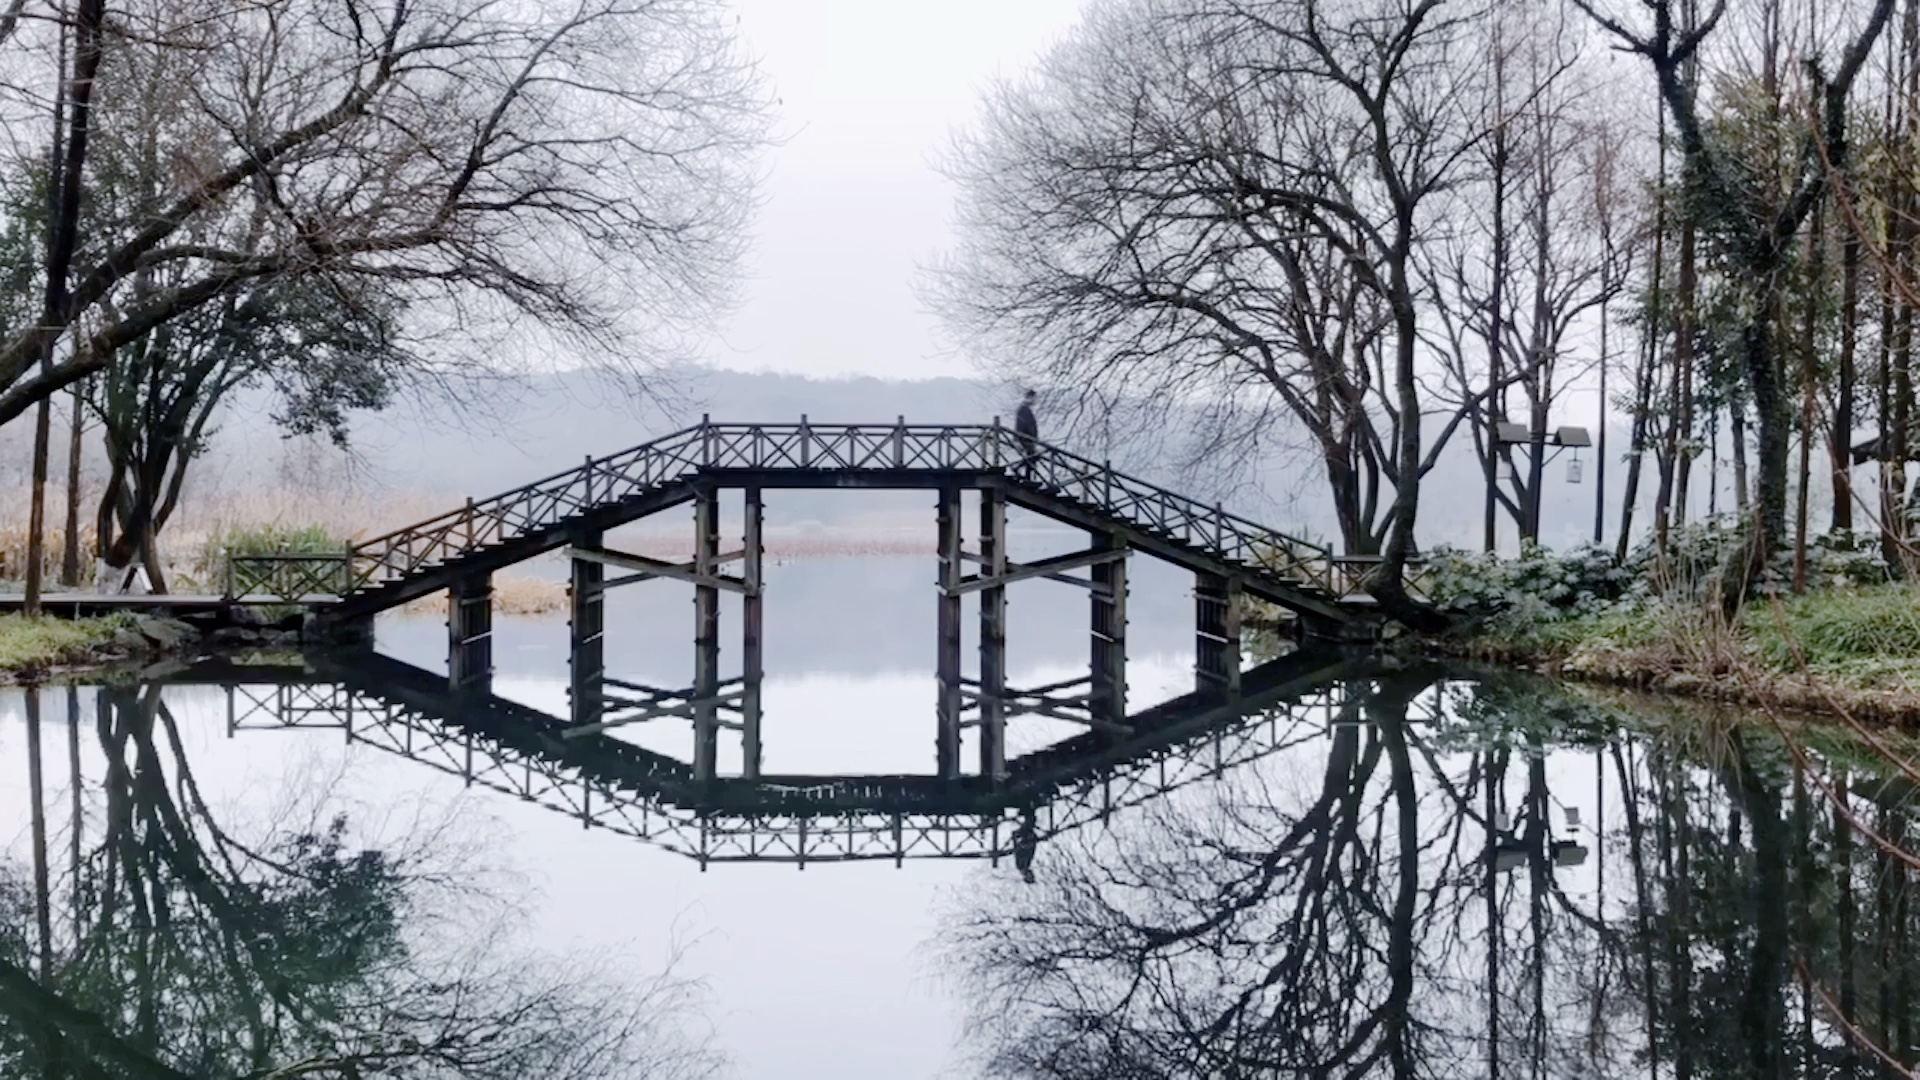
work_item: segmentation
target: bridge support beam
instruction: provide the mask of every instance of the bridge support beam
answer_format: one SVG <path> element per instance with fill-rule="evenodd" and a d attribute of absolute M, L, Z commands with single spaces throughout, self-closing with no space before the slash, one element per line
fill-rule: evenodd
<path fill-rule="evenodd" d="M 449 647 L 448 674 L 450 690 L 488 692 L 491 684 L 492 666 L 492 592 L 489 573 L 479 572 L 458 577 L 449 585 Z"/>
<path fill-rule="evenodd" d="M 1242 591 L 1240 582 L 1235 578 L 1203 573 L 1196 575 L 1195 595 L 1196 607 L 1196 688 L 1199 692 L 1230 696 L 1239 695 L 1242 660 Z"/>
<path fill-rule="evenodd" d="M 951 778 L 959 776 L 960 742 L 963 703 L 961 663 L 962 641 L 961 619 L 962 519 L 960 489 L 950 486 L 940 488 L 936 508 L 938 571 L 937 645 L 936 652 L 937 700 L 936 761 L 938 777 Z"/>
<path fill-rule="evenodd" d="M 1007 557 L 1005 537 L 1006 501 L 1002 490 L 991 487 L 981 490 L 979 534 L 980 577 L 997 582 L 980 589 L 979 672 L 978 726 L 981 775 L 997 782 L 1005 777 L 1006 661 L 1006 587 L 1000 581 L 1006 573 Z"/>
<path fill-rule="evenodd" d="M 718 506 L 716 492 L 704 487 L 694 499 L 694 547 L 693 572 L 696 577 L 694 604 L 695 610 L 695 652 L 693 736 L 693 777 L 696 782 L 708 782 L 716 777 L 719 721 L 716 697 L 719 686 L 719 588 L 712 581 L 719 563 Z"/>
<path fill-rule="evenodd" d="M 603 683 L 605 675 L 604 638 L 605 565 L 599 561 L 572 558 L 569 590 L 570 686 L 571 721 L 576 725 L 597 724 L 605 718 Z M 581 530 L 573 536 L 575 547 L 599 548 L 604 542 L 601 530 Z"/>
<path fill-rule="evenodd" d="M 743 596 L 742 656 L 743 661 L 741 711 L 743 764 L 742 775 L 751 781 L 759 778 L 762 764 L 760 695 L 763 676 L 763 515 L 762 492 L 758 486 L 749 486 L 744 492 L 743 555 L 743 579 L 746 586 Z"/>
<path fill-rule="evenodd" d="M 1091 680 L 1089 706 L 1091 716 L 1096 723 L 1122 725 L 1127 718 L 1125 669 L 1126 645 L 1127 564 L 1123 557 L 1093 563 L 1091 570 Z M 1122 552 L 1126 550 L 1125 539 L 1111 534 L 1094 533 L 1091 549 L 1102 552 Z"/>

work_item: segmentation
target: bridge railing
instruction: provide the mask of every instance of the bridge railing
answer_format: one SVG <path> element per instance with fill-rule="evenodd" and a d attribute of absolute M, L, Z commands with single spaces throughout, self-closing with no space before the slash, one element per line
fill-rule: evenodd
<path fill-rule="evenodd" d="M 588 458 L 583 464 L 483 500 L 471 500 L 463 507 L 360 543 L 353 550 L 355 588 L 364 588 L 407 576 L 424 567 L 448 560 L 475 548 L 496 545 L 554 525 L 574 515 L 642 493 L 694 471 L 702 465 L 702 427 L 695 426 L 603 458 Z"/>
<path fill-rule="evenodd" d="M 467 553 L 553 527 L 581 513 L 646 493 L 705 469 L 1008 471 L 1023 481 L 1152 530 L 1169 539 L 1337 596 L 1344 581 L 1329 547 L 1275 530 L 1044 442 L 1026 445 L 1013 430 L 997 425 L 817 424 L 804 419 L 792 424 L 728 424 L 705 422 L 561 472 L 355 545 L 342 572 L 336 560 L 287 555 L 288 565 L 258 575 L 259 591 L 285 595 L 279 584 L 302 584 L 303 575 L 335 583 L 342 593 L 378 586 Z M 304 571 L 293 568 L 303 557 L 309 560 Z"/>
<path fill-rule="evenodd" d="M 331 552 L 229 554 L 226 559 L 224 591 L 228 599 L 264 596 L 294 602 L 313 597 L 336 597 L 344 595 L 355 587 L 353 554 L 349 551 Z"/>
<path fill-rule="evenodd" d="M 1322 591 L 1333 592 L 1337 584 L 1333 552 L 1329 547 L 1276 530 L 1172 491 L 1068 451 L 1042 444 L 1035 447 L 1034 459 L 1016 470 L 1024 479 L 1072 499 L 1102 508 L 1107 513 L 1145 526 L 1191 546 L 1208 550 L 1223 558 Z"/>

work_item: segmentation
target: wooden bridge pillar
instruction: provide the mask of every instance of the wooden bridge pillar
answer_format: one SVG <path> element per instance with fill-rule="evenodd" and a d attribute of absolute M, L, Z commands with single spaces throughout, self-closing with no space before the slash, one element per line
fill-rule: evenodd
<path fill-rule="evenodd" d="M 1122 725 L 1126 718 L 1125 644 L 1127 583 L 1126 559 L 1117 558 L 1095 563 L 1091 568 L 1091 676 L 1089 710 L 1095 721 Z M 1127 547 L 1122 537 L 1096 532 L 1091 545 L 1094 551 L 1123 551 Z"/>
<path fill-rule="evenodd" d="M 942 778 L 958 777 L 962 705 L 961 663 L 962 637 L 961 625 L 962 521 L 960 490 L 948 485 L 939 490 L 936 511 L 939 591 L 938 600 L 936 668 L 938 688 L 936 745 L 937 773 Z"/>
<path fill-rule="evenodd" d="M 762 490 L 752 485 L 744 490 L 743 552 L 742 649 L 743 661 L 741 709 L 743 768 L 742 776 L 750 780 L 759 778 L 762 758 L 760 697 L 763 677 L 762 635 L 763 627 L 763 517 Z"/>
<path fill-rule="evenodd" d="M 575 557 L 571 562 L 569 595 L 570 681 L 571 720 L 576 724 L 598 724 L 604 717 L 604 681 L 605 673 L 604 641 L 605 563 Z M 571 539 L 576 547 L 599 548 L 604 543 L 601 530 L 580 530 Z"/>
<path fill-rule="evenodd" d="M 978 728 L 981 776 L 996 780 L 1005 778 L 1006 603 L 1005 585 L 995 584 L 981 588 L 979 647 L 980 652 Z M 980 575 L 993 581 L 1003 577 L 1008 566 L 1005 538 L 1006 504 L 1004 492 L 991 486 L 981 491 L 980 518 Z"/>
<path fill-rule="evenodd" d="M 453 691 L 490 691 L 492 668 L 491 638 L 492 634 L 490 574 L 484 571 L 456 577 L 449 585 L 449 649 L 448 670 L 449 686 Z"/>
<path fill-rule="evenodd" d="M 704 488 L 695 496 L 693 569 L 697 579 L 695 589 L 695 669 L 693 691 L 694 778 L 696 782 L 710 781 L 716 776 L 719 719 L 716 699 L 719 687 L 719 589 L 711 582 L 719 567 L 718 507 L 716 494 L 711 488 Z"/>
<path fill-rule="evenodd" d="M 1240 691 L 1240 675 L 1242 662 L 1241 585 L 1237 579 L 1211 574 L 1196 574 L 1196 689 L 1203 693 L 1237 695 Z"/>

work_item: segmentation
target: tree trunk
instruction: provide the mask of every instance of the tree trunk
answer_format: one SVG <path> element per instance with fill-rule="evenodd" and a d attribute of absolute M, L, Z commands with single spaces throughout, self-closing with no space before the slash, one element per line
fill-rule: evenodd
<path fill-rule="evenodd" d="M 1695 225 L 1690 214 L 1682 223 L 1680 242 L 1676 301 L 1678 305 L 1675 346 L 1673 450 L 1676 475 L 1672 491 L 1671 520 L 1688 521 L 1692 455 L 1693 420 L 1694 346 L 1697 292 L 1697 242 Z"/>
<path fill-rule="evenodd" d="M 1536 545 L 1539 541 L 1546 442 L 1545 438 L 1548 415 L 1547 403 L 1543 394 L 1534 394 L 1529 411 L 1530 435 L 1527 486 L 1523 494 L 1525 511 L 1523 526 L 1523 539 Z"/>
<path fill-rule="evenodd" d="M 1380 561 L 1366 581 L 1367 590 L 1379 600 L 1383 611 L 1417 630 L 1437 629 L 1445 619 L 1410 597 L 1405 588 L 1405 570 L 1414 550 L 1414 532 L 1419 504 L 1422 433 L 1420 427 L 1421 407 L 1417 365 L 1419 349 L 1418 312 L 1409 275 L 1414 224 L 1411 205 L 1398 208 L 1394 243 L 1386 261 L 1395 339 L 1394 388 L 1396 407 L 1401 415 L 1395 452 L 1398 478 L 1390 511 L 1391 523 Z"/>
<path fill-rule="evenodd" d="M 1646 445 L 1653 378 L 1653 361 L 1657 338 L 1653 331 L 1648 331 L 1643 338 L 1639 369 L 1636 373 L 1634 407 L 1631 423 L 1630 453 L 1615 551 L 1616 560 L 1624 562 L 1629 552 Z"/>
<path fill-rule="evenodd" d="M 1635 378 L 1634 406 L 1631 423 L 1631 454 L 1622 502 L 1621 523 L 1615 549 L 1616 560 L 1624 561 L 1629 553 L 1643 463 L 1652 427 L 1651 411 L 1662 337 L 1660 317 L 1665 248 L 1667 194 L 1666 190 L 1667 112 L 1663 107 L 1658 112 L 1658 167 L 1653 244 L 1649 290 L 1649 308 L 1656 317 L 1641 328 L 1641 348 Z M 1661 550 L 1664 550 L 1664 525 L 1656 509 L 1655 527 Z"/>
<path fill-rule="evenodd" d="M 1829 527 L 1836 533 L 1853 529 L 1851 469 L 1851 448 L 1853 439 L 1856 373 L 1857 328 L 1860 304 L 1859 287 L 1860 239 L 1851 227 L 1846 233 L 1842 250 L 1842 294 L 1839 355 L 1828 448 L 1832 467 L 1833 503 Z"/>
<path fill-rule="evenodd" d="M 36 409 L 33 450 L 25 590 L 23 610 L 27 618 L 37 618 L 41 613 L 41 599 L 44 563 L 45 496 L 50 436 L 50 402 L 42 398 Z"/>
<path fill-rule="evenodd" d="M 1892 376 L 1892 416 L 1888 425 L 1892 450 L 1890 492 L 1893 502 L 1893 515 L 1887 524 L 1904 566 L 1912 562 L 1912 555 L 1907 549 L 1907 498 L 1908 465 L 1913 453 L 1910 434 L 1912 420 L 1913 386 L 1911 372 L 1915 314 L 1913 305 L 1903 295 L 1898 304 Z M 1911 280 L 1914 264 L 1911 254 L 1905 254 L 1898 264 L 1903 276 Z M 1903 230 L 1911 244 L 1916 230 L 1910 226 Z M 1906 200 L 1911 211 L 1914 200 L 1910 197 Z"/>
<path fill-rule="evenodd" d="M 1894 486 L 1892 417 L 1893 413 L 1893 361 L 1892 340 L 1894 335 L 1896 303 L 1891 264 L 1901 238 L 1896 215 L 1887 215 L 1886 238 L 1889 265 L 1883 269 L 1880 285 L 1880 329 L 1876 378 L 1876 412 L 1879 430 L 1877 453 L 1878 511 L 1881 553 L 1889 566 L 1900 566 L 1900 553 L 1894 526 L 1897 515 L 1898 488 Z"/>
<path fill-rule="evenodd" d="M 1487 402 L 1487 454 L 1485 460 L 1484 550 L 1491 553 L 1498 548 L 1498 509 L 1495 492 L 1499 481 L 1500 444 L 1497 425 L 1505 419 L 1506 394 L 1502 384 L 1501 336 L 1505 323 L 1504 315 L 1507 242 L 1505 215 L 1508 151 L 1508 131 L 1504 119 L 1504 106 L 1496 103 L 1496 125 L 1493 135 L 1493 196 L 1492 261 L 1487 332 L 1489 395 Z M 1495 44 L 1495 93 L 1500 96 L 1504 91 L 1503 54 Z"/>
<path fill-rule="evenodd" d="M 1809 490 L 1811 475 L 1811 451 L 1815 427 L 1817 299 L 1822 291 L 1824 213 L 1821 207 L 1815 206 L 1808 236 L 1808 286 L 1804 296 L 1800 370 L 1802 394 L 1795 516 L 1793 591 L 1797 594 L 1804 592 L 1806 585 Z"/>
<path fill-rule="evenodd" d="M 1595 484 L 1593 544 L 1597 546 L 1604 543 L 1607 450 L 1609 347 L 1609 302 L 1603 300 L 1599 313 L 1599 417 L 1596 435 L 1595 462 Z"/>
<path fill-rule="evenodd" d="M 1744 404 L 1736 403 L 1730 410 L 1730 440 L 1732 444 L 1732 458 L 1734 481 L 1734 499 L 1736 510 L 1744 513 L 1748 508 L 1750 500 L 1751 479 L 1747 454 L 1747 427 Z"/>
<path fill-rule="evenodd" d="M 1745 334 L 1745 362 L 1756 414 L 1758 479 L 1755 488 L 1755 522 L 1750 569 L 1757 572 L 1763 559 L 1784 548 L 1791 416 L 1788 398 L 1781 384 L 1781 375 L 1771 344 L 1771 328 L 1777 321 L 1778 288 L 1770 283 L 1764 286 L 1763 308 L 1752 321 Z"/>
<path fill-rule="evenodd" d="M 64 546 L 60 584 L 70 588 L 77 587 L 80 579 L 80 483 L 83 452 L 83 436 L 82 389 L 78 386 L 74 388 L 69 433 L 66 511 Z"/>

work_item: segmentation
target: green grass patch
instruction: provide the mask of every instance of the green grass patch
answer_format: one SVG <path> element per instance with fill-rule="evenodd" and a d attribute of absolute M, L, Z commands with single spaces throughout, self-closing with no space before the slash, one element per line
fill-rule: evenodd
<path fill-rule="evenodd" d="M 1797 666 L 1799 656 L 1816 669 L 1892 661 L 1920 661 L 1920 594 L 1908 584 L 1891 584 L 1867 589 L 1811 593 L 1783 599 L 1778 607 L 1765 599 L 1749 605 L 1742 615 L 1742 630 L 1757 654 L 1768 666 L 1785 669 Z"/>
<path fill-rule="evenodd" d="M 117 631 L 133 626 L 132 616 L 124 615 L 72 620 L 47 617 L 32 619 L 17 615 L 0 616 L 0 673 L 38 669 L 85 660 L 93 651 L 109 642 Z"/>

